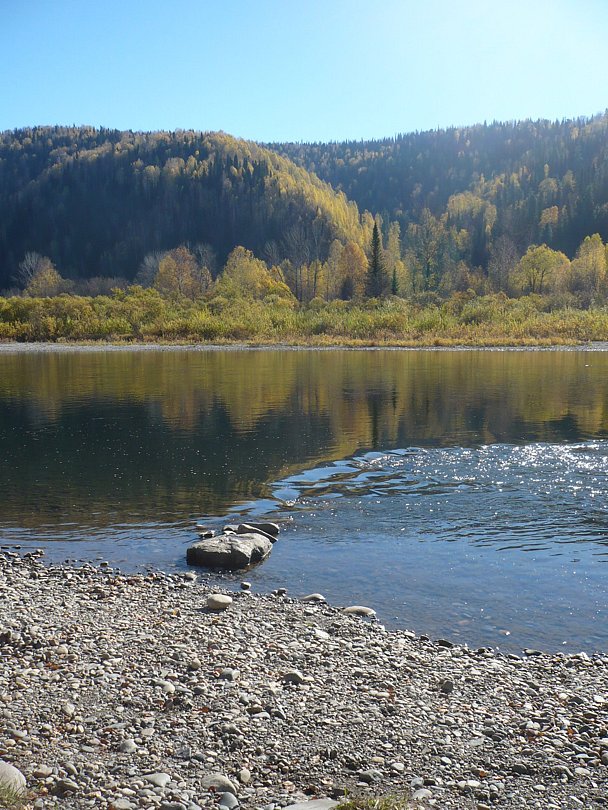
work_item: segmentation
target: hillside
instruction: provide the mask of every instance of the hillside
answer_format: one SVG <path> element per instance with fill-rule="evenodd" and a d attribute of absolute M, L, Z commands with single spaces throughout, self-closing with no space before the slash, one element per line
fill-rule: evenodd
<path fill-rule="evenodd" d="M 608 235 L 608 113 L 594 117 L 561 122 L 537 121 L 497 123 L 401 135 L 383 140 L 321 144 L 273 144 L 269 146 L 344 192 L 362 210 L 366 209 L 400 223 L 403 235 L 411 223 L 419 223 L 426 208 L 436 218 L 444 217 L 448 227 L 467 230 L 470 241 L 465 258 L 469 265 L 486 268 L 492 247 L 502 235 L 512 241 L 520 256 L 530 244 L 544 242 L 572 257 L 585 236 L 598 232 L 606 242 Z"/>
<path fill-rule="evenodd" d="M 236 139 L 222 133 L 174 132 L 138 133 L 89 128 L 37 127 L 0 134 L 0 289 L 11 285 L 24 254 L 30 250 L 48 256 L 63 275 L 76 280 L 100 275 L 133 279 L 147 253 L 167 250 L 184 243 L 210 246 L 220 265 L 237 243 L 274 262 L 287 258 L 297 263 L 325 259 L 332 240 L 364 242 L 356 205 L 289 160 L 252 143 Z"/>
<path fill-rule="evenodd" d="M 75 280 L 102 276 L 135 279 L 147 260 L 186 243 L 215 276 L 234 247 L 241 244 L 274 267 L 288 258 L 291 270 L 282 275 L 298 300 L 310 300 L 323 288 L 325 298 L 365 295 L 366 258 L 361 250 L 369 248 L 372 224 L 370 212 L 383 220 L 385 278 L 383 292 L 390 287 L 404 297 L 427 291 L 536 292 L 546 289 L 585 293 L 587 302 L 605 296 L 607 269 L 603 264 L 590 282 L 591 270 L 571 272 L 566 259 L 578 256 L 584 239 L 596 233 L 608 241 L 608 114 L 563 122 L 535 121 L 512 122 L 409 134 L 379 141 L 318 144 L 276 144 L 265 147 L 220 133 L 176 132 L 139 133 L 89 128 L 39 127 L 0 134 L 0 289 L 13 287 L 20 262 L 28 251 L 48 256 L 62 276 Z M 518 262 L 531 245 L 544 243 L 560 254 L 544 255 L 551 265 L 552 284 L 537 283 Z M 603 250 L 601 239 L 583 250 Z"/>

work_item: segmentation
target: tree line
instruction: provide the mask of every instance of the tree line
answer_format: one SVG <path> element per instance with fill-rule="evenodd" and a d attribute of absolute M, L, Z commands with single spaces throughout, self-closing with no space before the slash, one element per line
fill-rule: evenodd
<path fill-rule="evenodd" d="M 522 256 L 531 244 L 546 245 L 572 258 L 584 238 L 598 232 L 605 242 L 608 238 L 608 113 L 592 117 L 552 122 L 546 120 L 497 123 L 413 133 L 380 140 L 336 143 L 271 144 L 271 148 L 318 175 L 360 206 L 381 216 L 385 223 L 397 222 L 419 260 L 427 288 L 439 281 L 445 262 L 437 264 L 437 250 L 452 258 L 456 255 L 468 266 L 488 276 L 499 255 L 509 251 Z M 446 245 L 446 230 L 451 233 L 450 244 Z"/>
<path fill-rule="evenodd" d="M 48 256 L 62 274 L 75 281 L 97 277 L 122 277 L 132 282 L 144 257 L 151 252 L 164 252 L 185 243 L 210 245 L 222 263 L 238 244 L 275 265 L 286 258 L 298 265 L 325 259 L 333 239 L 364 244 L 365 234 L 357 207 L 318 178 L 275 153 L 221 133 L 174 132 L 138 133 L 86 128 L 39 127 L 0 134 L 0 289 L 11 286 L 26 252 Z"/>
<path fill-rule="evenodd" d="M 605 302 L 607 294 L 606 243 L 608 228 L 608 115 L 574 121 L 506 123 L 407 135 L 382 141 L 336 144 L 282 144 L 269 149 L 219 133 L 176 132 L 139 133 L 89 128 L 38 127 L 0 134 L 0 288 L 33 297 L 70 293 L 88 296 L 103 295 L 132 284 L 156 289 L 162 296 L 182 296 L 190 300 L 239 296 L 293 303 L 397 297 L 430 302 L 456 294 L 551 295 L 559 305 L 588 306 Z"/>
<path fill-rule="evenodd" d="M 585 237 L 572 259 L 544 244 L 530 246 L 520 258 L 506 245 L 492 257 L 489 275 L 474 272 L 461 262 L 429 287 L 437 263 L 428 244 L 422 245 L 419 257 L 401 249 L 398 224 L 391 223 L 386 249 L 383 244 L 380 222 L 375 221 L 367 254 L 356 243 L 333 240 L 326 260 L 294 265 L 288 258 L 276 265 L 270 265 L 242 246 L 235 247 L 220 270 L 215 252 L 210 245 L 182 246 L 167 251 L 150 253 L 145 256 L 134 279 L 134 285 L 157 290 L 164 297 L 217 302 L 251 299 L 292 308 L 297 305 L 338 300 L 360 302 L 366 299 L 404 298 L 428 304 L 457 294 L 482 295 L 501 293 L 515 298 L 531 294 L 552 297 L 556 306 L 588 307 L 605 303 L 608 296 L 608 247 L 597 234 Z M 29 251 L 20 263 L 17 278 L 23 288 L 21 294 L 38 299 L 73 293 L 86 296 L 109 295 L 116 289 L 126 289 L 129 285 L 125 279 L 100 277 L 77 281 L 63 278 L 49 257 Z M 440 242 L 435 239 L 431 246 L 437 250 Z"/>

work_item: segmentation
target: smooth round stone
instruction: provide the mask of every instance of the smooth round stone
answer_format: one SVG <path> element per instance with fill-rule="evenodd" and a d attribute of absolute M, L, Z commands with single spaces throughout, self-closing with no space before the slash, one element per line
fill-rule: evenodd
<path fill-rule="evenodd" d="M 432 793 L 429 789 L 425 788 L 420 788 L 413 793 L 411 797 L 413 801 L 419 801 L 432 798 Z"/>
<path fill-rule="evenodd" d="M 369 617 L 376 616 L 376 611 L 369 607 L 360 605 L 355 605 L 344 608 L 342 612 L 349 615 L 354 615 L 358 616 Z"/>
<path fill-rule="evenodd" d="M 240 676 L 240 670 L 229 667 L 222 669 L 218 677 L 223 680 L 233 681 L 237 680 Z"/>
<path fill-rule="evenodd" d="M 233 600 L 231 597 L 223 594 L 210 594 L 207 599 L 207 606 L 209 610 L 216 611 L 224 611 L 232 604 Z"/>
<path fill-rule="evenodd" d="M 337 801 L 327 798 L 317 799 L 295 803 L 284 808 L 284 810 L 331 810 L 338 805 Z"/>
<path fill-rule="evenodd" d="M 293 670 L 288 672 L 283 675 L 283 681 L 286 683 L 296 684 L 299 685 L 305 683 L 307 679 L 299 670 Z"/>
<path fill-rule="evenodd" d="M 26 780 L 24 775 L 15 767 L 9 763 L 0 760 L 0 785 L 17 793 L 24 791 L 26 786 Z"/>
<path fill-rule="evenodd" d="M 380 771 L 373 769 L 370 769 L 359 772 L 358 776 L 360 781 L 369 784 L 380 781 L 383 775 Z"/>
<path fill-rule="evenodd" d="M 237 790 L 233 782 L 226 776 L 218 772 L 213 772 L 202 779 L 202 786 L 208 789 L 213 787 L 216 791 L 220 791 L 230 793 L 236 796 L 238 795 Z"/>
<path fill-rule="evenodd" d="M 131 737 L 122 741 L 119 746 L 118 750 L 122 753 L 130 754 L 135 752 L 137 750 L 137 746 L 135 742 Z"/>
<path fill-rule="evenodd" d="M 74 704 L 70 702 L 66 702 L 62 707 L 62 712 L 68 717 L 72 717 L 75 713 L 75 706 Z"/>
<path fill-rule="evenodd" d="M 322 594 L 315 592 L 302 597 L 301 601 L 309 603 L 325 603 L 326 601 L 325 597 Z"/>
<path fill-rule="evenodd" d="M 244 581 L 240 583 L 240 586 L 242 590 L 247 591 L 251 589 L 251 583 L 246 581 Z"/>
<path fill-rule="evenodd" d="M 171 777 L 168 773 L 159 772 L 145 775 L 144 779 L 155 786 L 160 788 L 164 788 L 171 781 Z"/>
<path fill-rule="evenodd" d="M 227 810 L 233 810 L 239 806 L 239 802 L 235 795 L 231 792 L 228 791 L 223 793 L 219 800 L 219 806 L 222 807 L 227 808 Z"/>
<path fill-rule="evenodd" d="M 247 768 L 242 768 L 239 772 L 239 779 L 240 783 L 244 785 L 248 784 L 251 780 L 251 771 Z"/>

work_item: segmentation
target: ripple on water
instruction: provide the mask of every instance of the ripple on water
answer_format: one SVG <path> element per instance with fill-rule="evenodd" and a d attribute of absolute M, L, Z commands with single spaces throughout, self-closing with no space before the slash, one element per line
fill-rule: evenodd
<path fill-rule="evenodd" d="M 260 591 L 286 586 L 292 595 L 321 591 L 332 604 L 370 604 L 384 623 L 474 645 L 488 645 L 516 651 L 524 647 L 571 651 L 607 649 L 608 637 L 608 440 L 575 444 L 490 445 L 473 448 L 409 448 L 388 452 L 371 452 L 304 471 L 275 483 L 267 497 L 234 510 L 230 516 L 267 517 L 283 520 L 283 530 L 270 558 L 246 576 Z M 95 529 L 66 525 L 37 529 L 34 539 L 26 528 L 3 529 L 6 541 L 37 543 L 45 539 L 51 559 L 102 557 L 126 569 L 150 566 L 157 568 L 185 567 L 185 548 L 193 538 L 191 520 L 109 524 Z M 211 524 L 221 528 L 226 518 L 214 518 Z M 240 576 L 221 580 L 238 583 Z"/>
<path fill-rule="evenodd" d="M 608 639 L 608 567 L 603 564 L 608 558 L 608 441 L 573 444 L 490 445 L 473 448 L 412 448 L 386 453 L 374 452 L 308 470 L 278 482 L 272 490 L 277 517 L 294 517 L 293 527 L 270 561 L 254 575 L 266 586 L 288 584 L 292 591 L 323 590 L 335 601 L 369 601 L 392 626 L 410 626 L 422 632 L 435 632 L 475 644 L 490 644 L 511 649 L 534 646 L 556 649 L 586 648 L 605 649 Z M 243 511 L 256 515 L 254 502 Z"/>

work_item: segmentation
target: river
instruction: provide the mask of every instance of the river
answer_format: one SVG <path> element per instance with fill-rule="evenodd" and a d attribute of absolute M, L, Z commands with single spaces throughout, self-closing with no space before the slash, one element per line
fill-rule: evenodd
<path fill-rule="evenodd" d="M 196 538 L 191 528 L 197 520 L 216 528 L 241 516 L 279 519 L 283 531 L 270 559 L 246 575 L 257 590 L 287 587 L 293 596 L 319 590 L 334 604 L 371 604 L 384 624 L 465 643 L 516 651 L 526 647 L 567 651 L 607 649 L 608 630 L 608 353 L 595 351 L 468 351 L 213 349 L 82 350 L 24 351 L 11 347 L 0 352 L 0 543 L 45 548 L 50 559 L 104 559 L 127 570 L 143 568 L 184 569 L 186 546 Z M 239 577 L 224 577 L 221 584 L 238 587 Z"/>

